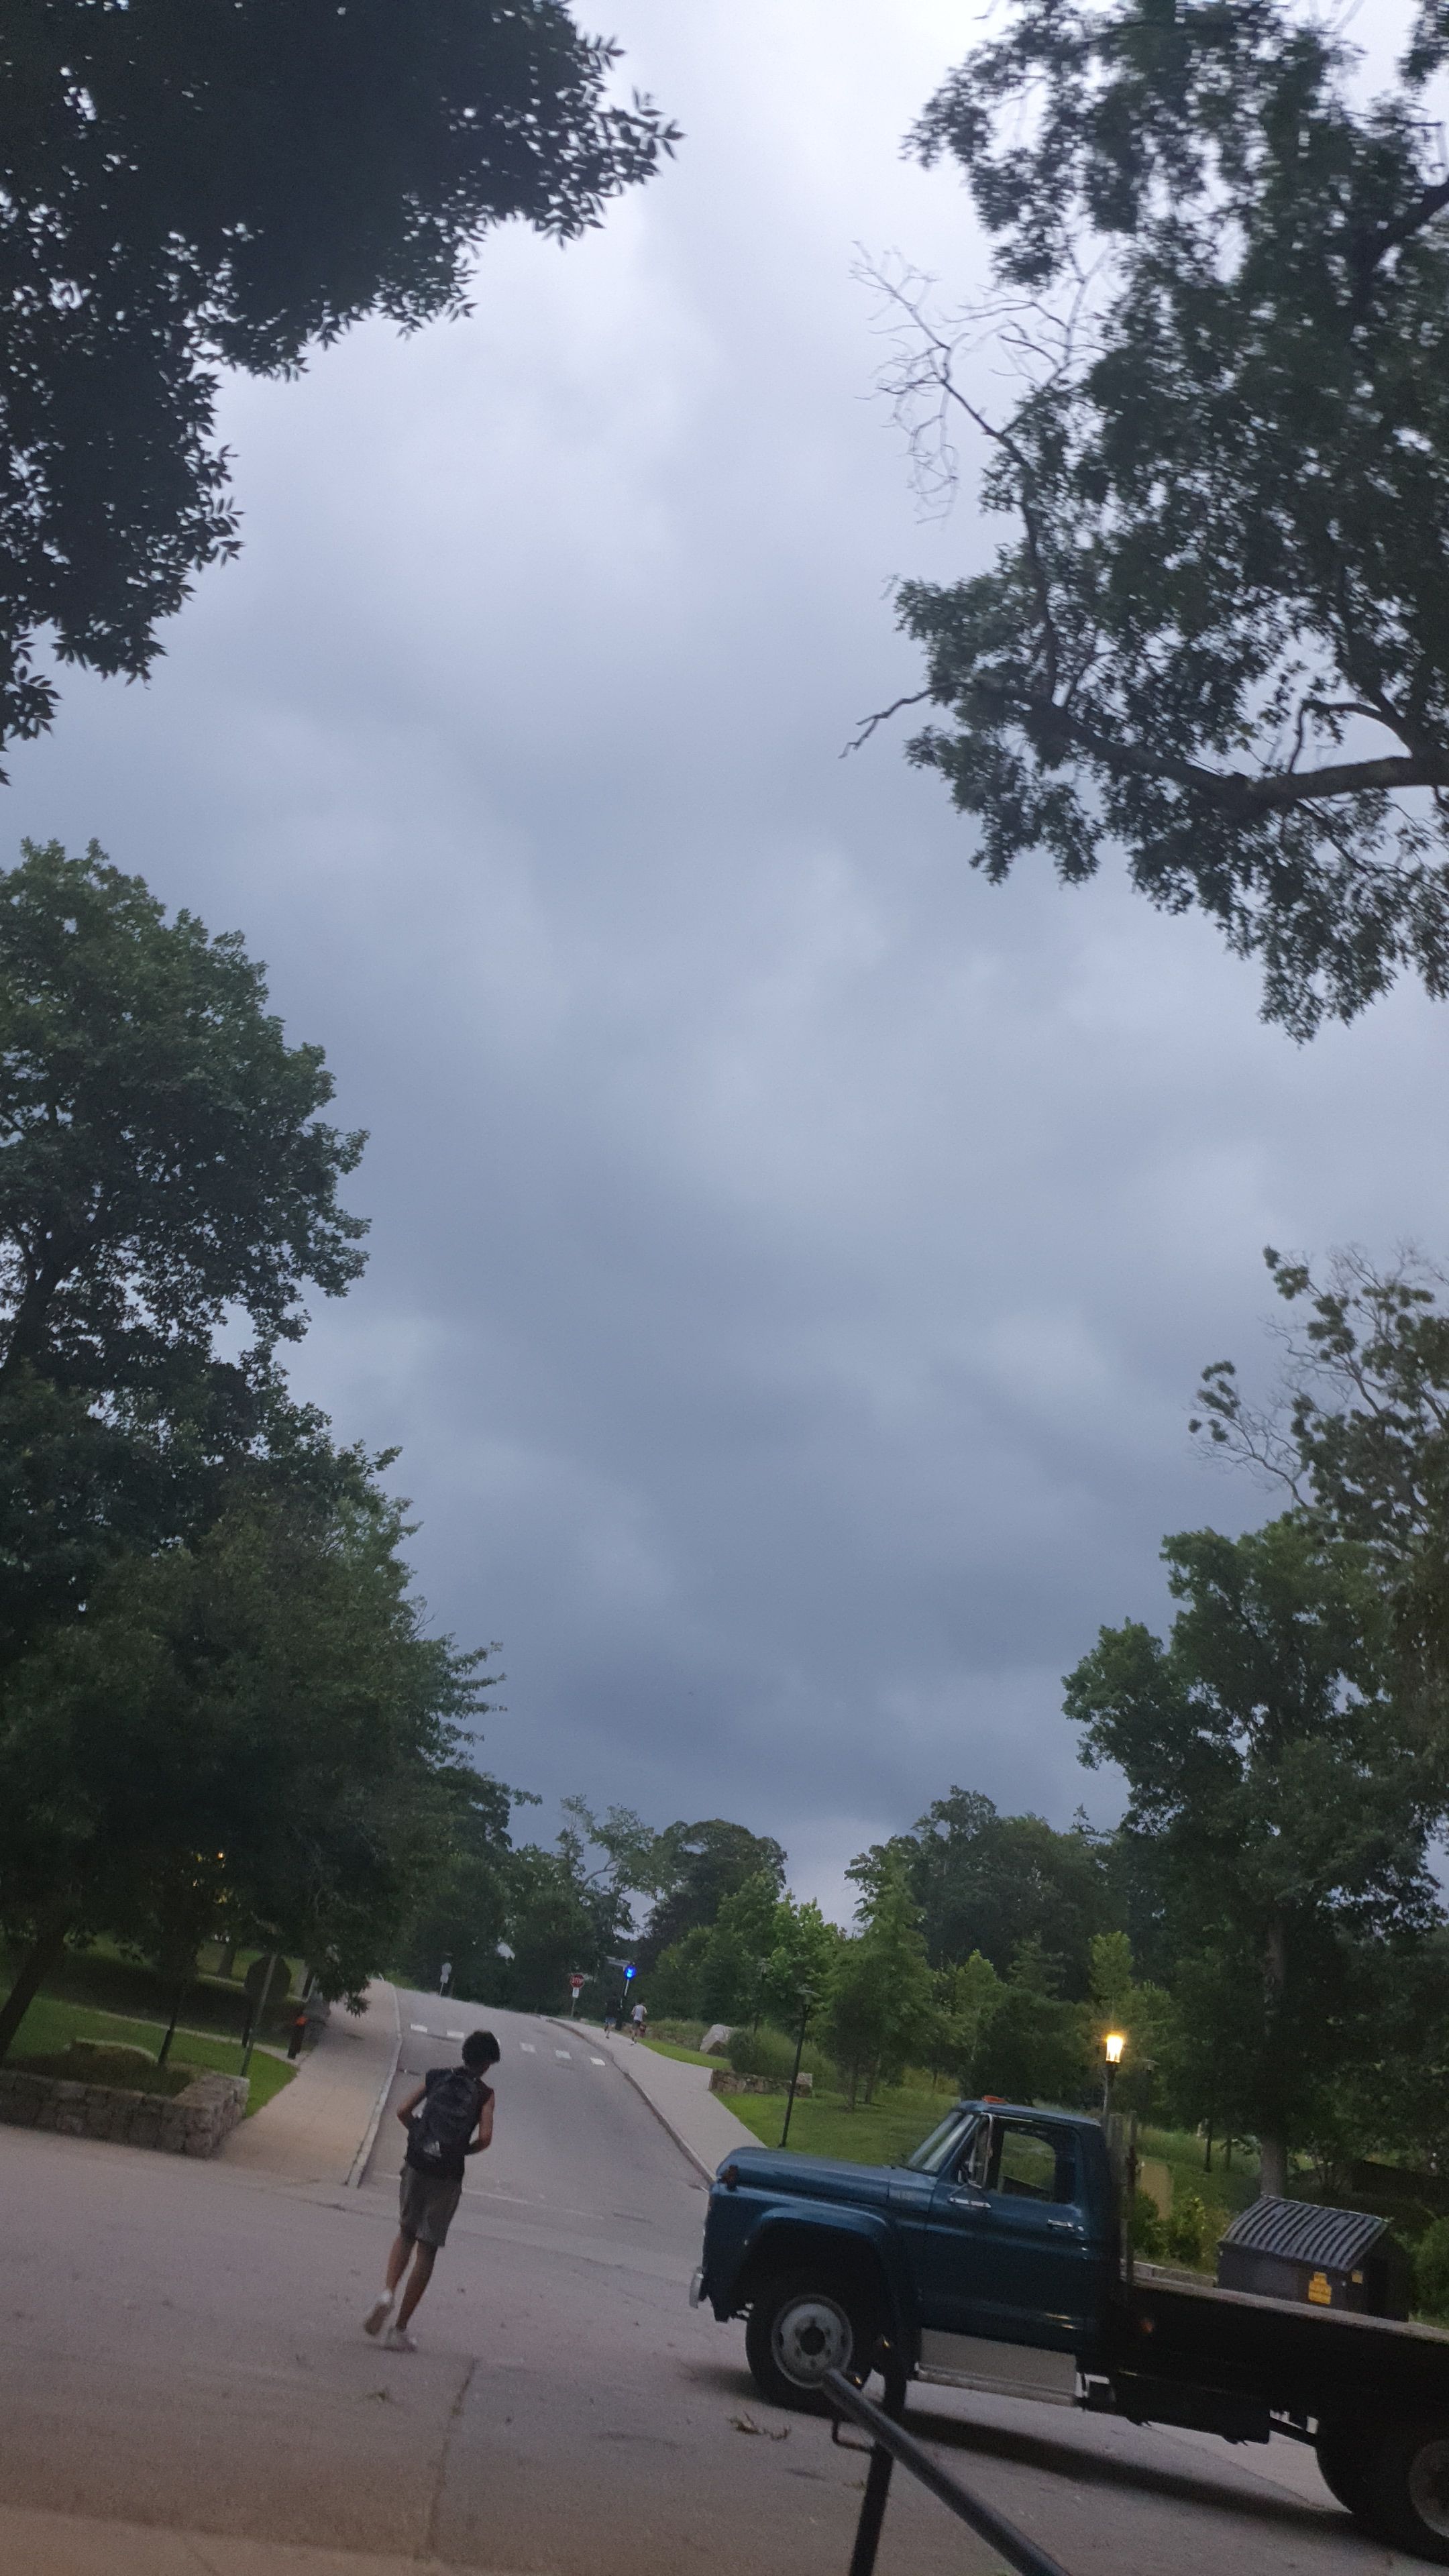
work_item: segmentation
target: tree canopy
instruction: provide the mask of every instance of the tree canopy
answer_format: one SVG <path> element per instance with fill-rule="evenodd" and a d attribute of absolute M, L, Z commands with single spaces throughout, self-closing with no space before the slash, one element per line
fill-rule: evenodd
<path fill-rule="evenodd" d="M 53 719 L 56 688 L 34 654 L 47 629 L 61 660 L 140 677 L 158 652 L 157 621 L 179 608 L 197 568 L 237 548 L 226 455 L 211 435 L 220 366 L 285 376 L 361 317 L 379 313 L 407 330 L 466 309 L 469 262 L 486 230 L 513 218 L 562 241 L 599 222 L 607 199 L 651 174 L 675 135 L 646 99 L 622 107 L 606 96 L 616 49 L 584 35 L 558 0 L 202 0 L 29 0 L 0 27 L 0 300 L 7 318 L 0 374 L 0 738 L 33 736 Z"/>
<path fill-rule="evenodd" d="M 243 1457 L 265 1454 L 330 1481 L 333 1453 L 318 1420 L 288 1402 L 271 1354 L 305 1329 L 304 1290 L 341 1295 L 361 1269 L 364 1222 L 341 1207 L 337 1184 L 356 1164 L 364 1141 L 320 1117 L 334 1089 L 319 1046 L 289 1044 L 238 933 L 213 937 L 186 911 L 169 921 L 141 880 L 121 874 L 93 847 L 83 859 L 27 844 L 19 864 L 0 873 L 0 1564 L 0 1653 L 35 1620 L 83 1598 L 87 1578 L 117 1544 L 146 1545 L 176 1534 L 218 1507 L 219 1483 Z M 220 1329 L 242 1316 L 257 1337 L 250 1353 L 223 1355 Z"/>
<path fill-rule="evenodd" d="M 400 1552 L 405 1523 L 359 1460 L 330 1503 L 305 1490 L 243 1495 L 193 1542 L 119 1560 L 93 1586 L 84 1617 L 54 1624 L 9 1671 L 0 1698 L 0 1905 L 7 1928 L 30 1939 L 31 1959 L 0 2019 L 0 2055 L 14 2033 L 32 1985 L 68 1935 L 108 1931 L 129 1937 L 186 1915 L 193 1947 L 221 1910 L 270 1948 L 300 1951 L 333 1994 L 352 1993 L 384 1966 L 427 1880 L 445 1858 L 469 1724 L 483 1703 L 482 1657 L 427 1636 Z"/>
<path fill-rule="evenodd" d="M 1439 996 L 1449 989 L 1449 203 L 1426 86 L 1449 55 L 1449 21 L 1439 0 L 1423 0 L 1393 88 L 1368 97 L 1357 55 L 1324 14 L 1289 0 L 1013 0 L 1007 30 L 978 46 L 932 98 L 910 141 L 922 160 L 959 165 L 992 248 L 993 292 L 987 305 L 940 317 L 922 280 L 884 278 L 902 337 L 888 376 L 928 474 L 954 473 L 953 424 L 985 440 L 984 504 L 1016 522 L 990 569 L 956 583 L 905 582 L 899 620 L 927 656 L 923 699 L 947 712 L 910 743 L 911 760 L 940 774 L 981 833 L 973 861 L 995 880 L 1037 850 L 1076 883 L 1120 847 L 1135 885 L 1169 912 L 1199 907 L 1264 971 L 1265 1013 L 1303 1036 L 1327 1013 L 1349 1018 L 1408 966 Z M 1019 392 L 994 407 L 976 352 L 991 336 Z"/>
<path fill-rule="evenodd" d="M 1159 1872 L 1178 1959 L 1194 1962 L 1198 1988 L 1216 1989 L 1239 2039 L 1229 2107 L 1263 2139 L 1265 2189 L 1285 2189 L 1287 2144 L 1306 2142 L 1325 2092 L 1353 2054 L 1354 1944 L 1426 1931 L 1438 1915 L 1425 1853 L 1446 1798 L 1441 1770 L 1396 1708 L 1389 1684 L 1388 1626 L 1381 1595 L 1361 1549 L 1329 1542 L 1293 1514 L 1234 1541 L 1208 1530 L 1167 1539 L 1163 1549 L 1172 1594 L 1182 1605 L 1165 1645 L 1136 1621 L 1108 1631 L 1066 1682 L 1066 1713 L 1082 1727 L 1083 1760 L 1119 1764 L 1130 1790 L 1124 1831 L 1149 1849 Z M 1215 2022 L 1206 1992 L 1197 1992 L 1193 2023 L 1206 2036 Z"/>

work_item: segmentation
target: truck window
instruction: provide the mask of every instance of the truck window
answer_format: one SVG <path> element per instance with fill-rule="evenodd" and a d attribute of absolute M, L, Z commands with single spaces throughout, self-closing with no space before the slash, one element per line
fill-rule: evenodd
<path fill-rule="evenodd" d="M 962 2180 L 980 2190 L 1053 2203 L 1072 2203 L 1076 2197 L 1076 2168 L 1074 2148 L 1069 2134 L 1023 2121 L 984 2120 L 966 2148 L 958 2170 Z"/>
<path fill-rule="evenodd" d="M 932 2175 L 945 2171 L 958 2157 L 972 2131 L 978 2127 L 988 2132 L 988 2123 L 978 2122 L 977 2115 L 952 2111 L 906 2160 L 906 2169 Z"/>

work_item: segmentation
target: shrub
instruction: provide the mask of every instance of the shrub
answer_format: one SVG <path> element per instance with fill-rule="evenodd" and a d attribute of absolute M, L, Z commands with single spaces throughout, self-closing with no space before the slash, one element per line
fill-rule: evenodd
<path fill-rule="evenodd" d="M 1414 2277 L 1417 2303 L 1421 2312 L 1437 2317 L 1449 2317 L 1449 2216 L 1434 2220 L 1419 2241 L 1414 2254 Z"/>
<path fill-rule="evenodd" d="M 787 2082 L 793 2070 L 794 2046 L 786 2037 L 765 2023 L 753 2031 L 743 2028 L 734 2031 L 729 2046 L 729 2061 L 734 2072 Z"/>
<path fill-rule="evenodd" d="M 1163 2223 L 1155 2201 L 1139 2186 L 1133 2193 L 1130 2222 L 1131 2243 L 1134 2251 L 1149 2260 L 1161 2259 L 1166 2249 Z"/>
<path fill-rule="evenodd" d="M 1175 2195 L 1173 2206 L 1163 2230 L 1164 2247 L 1169 2259 L 1190 2266 L 1200 2265 L 1214 2240 L 1209 2212 L 1198 2193 L 1188 2191 Z"/>

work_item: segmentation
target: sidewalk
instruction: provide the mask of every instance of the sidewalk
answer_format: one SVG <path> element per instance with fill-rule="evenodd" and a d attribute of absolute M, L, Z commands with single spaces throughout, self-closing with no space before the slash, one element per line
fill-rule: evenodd
<path fill-rule="evenodd" d="M 711 2069 L 659 2055 L 644 2045 L 591 2024 L 587 2026 L 591 2040 L 607 2050 L 706 2180 L 713 2181 L 719 2163 L 741 2148 L 758 2148 L 762 2142 L 709 2089 Z M 558 2027 L 581 2028 L 578 2022 L 567 2023 L 559 2016 Z"/>
<path fill-rule="evenodd" d="M 226 2165 L 275 2174 L 297 2183 L 347 2184 L 361 2175 L 397 2063 L 400 2045 L 400 2022 L 395 1991 L 377 1979 L 367 1988 L 365 2012 L 356 2018 L 337 2005 L 315 2048 L 300 2060 L 295 2079 L 264 2108 L 231 2132 L 219 2156 Z"/>
<path fill-rule="evenodd" d="M 77 2517 L 28 2508 L 0 2506 L 0 2564 L 26 2576 L 421 2576 L 484 2576 L 477 2567 L 467 2571 L 432 2557 L 365 2554 L 250 2538 L 237 2538 Z"/>

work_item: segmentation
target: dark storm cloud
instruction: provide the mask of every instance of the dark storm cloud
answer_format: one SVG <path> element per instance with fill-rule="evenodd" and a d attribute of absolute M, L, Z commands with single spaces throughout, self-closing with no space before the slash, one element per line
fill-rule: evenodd
<path fill-rule="evenodd" d="M 897 162 L 897 137 L 965 36 L 959 11 L 636 1 L 613 14 L 629 63 L 689 129 L 677 168 L 567 254 L 519 236 L 486 251 L 473 321 L 409 343 L 362 331 L 294 386 L 235 388 L 228 411 L 248 543 L 241 565 L 206 581 L 147 692 L 69 682 L 58 734 L 15 760 L 9 827 L 105 845 L 215 926 L 242 925 L 292 1029 L 326 1044 L 346 1117 L 374 1133 L 352 1196 L 375 1220 L 367 1282 L 318 1321 L 295 1374 L 349 1433 L 403 1445 L 421 1581 L 438 1619 L 468 1640 L 500 1636 L 510 1679 L 485 1755 L 511 1781 L 673 1815 L 728 1811 L 787 1841 L 799 1883 L 837 1893 L 843 1860 L 958 1779 L 1065 1820 L 1081 1794 L 1110 1813 L 1111 1787 L 1077 1771 L 1058 1684 L 1103 1620 L 1164 1611 L 1155 1547 L 1165 1528 L 1261 1517 L 1263 1497 L 1200 1471 L 1184 1435 L 1198 1365 L 1260 1350 L 1261 1245 L 1441 1236 L 1440 1017 L 1410 994 L 1301 1054 L 1256 1024 L 1254 983 L 1197 924 L 1160 921 L 1116 884 L 1064 896 L 1032 874 L 995 893 L 968 871 L 964 831 L 888 738 L 841 762 L 852 720 L 914 680 L 882 595 L 890 575 L 968 566 L 991 540 L 964 506 L 945 529 L 915 523 L 898 448 L 870 403 L 869 307 L 847 274 L 857 236 L 964 276 L 977 258 L 958 192 Z"/>

